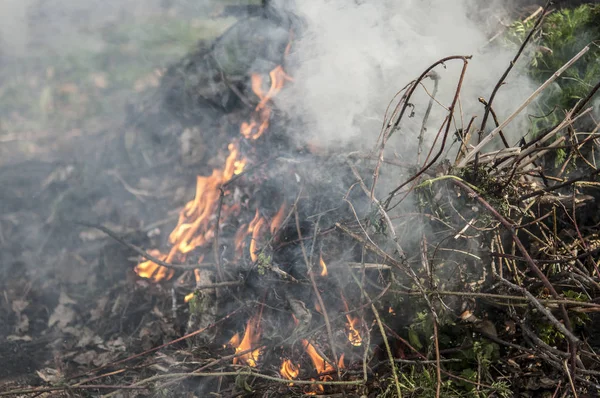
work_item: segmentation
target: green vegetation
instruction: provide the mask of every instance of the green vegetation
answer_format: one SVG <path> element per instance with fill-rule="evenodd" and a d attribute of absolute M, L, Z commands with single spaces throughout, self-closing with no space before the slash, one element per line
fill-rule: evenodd
<path fill-rule="evenodd" d="M 583 5 L 573 9 L 556 10 L 546 17 L 529 48 L 533 48 L 533 52 L 529 54 L 530 60 L 526 68 L 528 75 L 540 84 L 549 78 L 556 71 L 588 44 L 594 43 L 587 54 L 564 73 L 537 101 L 538 111 L 538 117 L 534 121 L 534 132 L 561 120 L 565 110 L 572 108 L 578 100 L 584 98 L 591 88 L 600 81 L 600 5 Z M 506 36 L 507 42 L 515 47 L 521 44 L 535 23 L 535 18 L 525 23 L 518 21 L 513 23 Z"/>
<path fill-rule="evenodd" d="M 0 74 L 3 83 L 0 89 L 0 108 L 6 117 L 3 128 L 12 130 L 11 118 L 19 129 L 43 130 L 49 128 L 64 129 L 83 128 L 94 120 L 98 121 L 108 116 L 110 120 L 122 112 L 126 99 L 136 92 L 140 92 L 158 85 L 160 80 L 160 69 L 187 53 L 201 40 L 217 36 L 233 23 L 234 19 L 206 20 L 162 16 L 102 28 L 95 36 L 102 44 L 86 46 L 76 43 L 57 56 L 56 50 L 42 49 L 13 60 L 14 67 L 4 68 Z"/>

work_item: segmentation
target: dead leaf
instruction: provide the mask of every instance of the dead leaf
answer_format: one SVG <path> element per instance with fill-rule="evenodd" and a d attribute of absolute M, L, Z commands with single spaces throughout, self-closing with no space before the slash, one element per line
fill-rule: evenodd
<path fill-rule="evenodd" d="M 103 366 L 111 362 L 116 358 L 115 354 L 109 352 L 105 352 L 97 355 L 92 361 L 93 365 L 98 367 Z"/>
<path fill-rule="evenodd" d="M 11 304 L 12 309 L 15 313 L 19 315 L 29 304 L 29 302 L 24 300 L 13 300 Z"/>
<path fill-rule="evenodd" d="M 66 294 L 67 293 L 62 292 L 61 291 L 59 298 L 59 304 L 75 304 L 77 303 Z"/>
<path fill-rule="evenodd" d="M 56 384 L 60 382 L 62 378 L 62 375 L 59 370 L 54 369 L 50 368 L 45 368 L 40 370 L 36 370 L 37 375 L 44 381 L 51 384 Z"/>
<path fill-rule="evenodd" d="M 73 357 L 73 361 L 81 365 L 88 365 L 93 362 L 96 357 L 98 356 L 96 352 L 94 350 L 90 350 Z"/>
<path fill-rule="evenodd" d="M 67 305 L 76 303 L 71 299 L 62 291 L 59 298 L 59 303 L 50 317 L 48 321 L 48 326 L 51 327 L 57 324 L 60 329 L 64 329 L 68 324 L 72 322 L 76 314 L 74 310 Z"/>
<path fill-rule="evenodd" d="M 117 339 L 109 341 L 106 345 L 107 345 L 107 348 L 113 351 L 126 351 L 126 346 L 122 338 L 118 337 Z"/>
<path fill-rule="evenodd" d="M 106 305 L 108 302 L 108 297 L 105 296 L 97 300 L 95 309 L 90 310 L 90 321 L 94 321 L 98 319 L 104 314 Z"/>
<path fill-rule="evenodd" d="M 141 92 L 148 88 L 158 87 L 160 83 L 160 75 L 155 71 L 137 79 L 134 84 L 134 90 L 137 92 Z"/>
<path fill-rule="evenodd" d="M 61 85 L 59 88 L 59 92 L 63 94 L 74 94 L 78 92 L 78 88 L 76 84 L 72 83 L 68 83 Z"/>
<path fill-rule="evenodd" d="M 99 345 L 103 343 L 103 339 L 94 333 L 90 328 L 84 327 L 80 334 L 78 342 L 76 346 L 79 347 L 83 347 L 93 345 Z"/>

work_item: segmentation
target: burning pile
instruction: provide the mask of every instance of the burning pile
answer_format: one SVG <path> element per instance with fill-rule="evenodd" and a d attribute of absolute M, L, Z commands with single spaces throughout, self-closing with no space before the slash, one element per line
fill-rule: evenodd
<path fill-rule="evenodd" d="M 385 123 L 375 149 L 369 153 L 355 152 L 328 161 L 304 148 L 281 151 L 296 155 L 293 160 L 262 146 L 278 124 L 272 99 L 293 80 L 280 64 L 271 70 L 269 78 L 253 73 L 250 81 L 255 105 L 248 119 L 240 121 L 238 136 L 229 144 L 224 166 L 208 176 L 198 176 L 195 197 L 185 205 L 169 238 L 169 251 L 152 251 L 135 269 L 139 276 L 159 283 L 194 275 L 196 289 L 184 298 L 190 305 L 188 332 L 195 336 L 217 328 L 222 332 L 203 341 L 226 359 L 231 371 L 222 374 L 236 377 L 236 386 L 246 388 L 250 377 L 278 382 L 278 390 L 292 388 L 312 395 L 372 383 L 373 389 L 402 396 L 402 390 L 440 396 L 456 377 L 483 395 L 499 393 L 505 385 L 495 381 L 508 378 L 506 369 L 482 369 L 503 355 L 516 367 L 555 372 L 587 385 L 598 387 L 580 357 L 597 366 L 596 355 L 581 346 L 581 336 L 573 325 L 584 312 L 600 311 L 599 306 L 584 299 L 585 293 L 597 288 L 600 275 L 595 259 L 597 239 L 583 238 L 581 209 L 594 201 L 582 191 L 596 184 L 595 151 L 597 131 L 576 133 L 576 122 L 590 115 L 589 103 L 599 86 L 572 108 L 561 122 L 538 134 L 535 139 L 510 146 L 502 131 L 538 94 L 587 51 L 586 47 L 501 123 L 486 135 L 487 122 L 500 81 L 486 105 L 481 126 L 475 126 L 475 117 L 458 129 L 457 110 L 470 56 L 450 56 L 435 63 L 402 90 Z M 421 87 L 431 97 L 423 115 L 416 162 L 407 165 L 390 156 L 387 147 L 418 105 L 411 101 Z M 440 76 L 433 71 L 454 62 L 462 66 L 451 103 L 443 104 L 435 97 Z M 428 152 L 423 149 L 430 111 L 437 102 L 444 115 Z M 569 159 L 590 170 L 568 173 L 568 164 L 553 168 L 551 154 L 558 148 L 573 148 Z M 459 146 L 453 166 L 440 160 L 446 153 L 454 128 Z M 413 387 L 400 384 L 398 367 L 424 376 Z M 462 363 L 477 362 L 477 377 L 456 376 Z M 226 360 L 207 361 L 189 376 L 216 376 L 201 371 Z M 531 348 L 509 342 L 518 332 L 527 336 Z M 392 178 L 395 187 L 380 199 L 382 180 L 389 184 Z M 506 148 L 483 152 L 500 137 Z M 541 329 L 552 335 L 552 345 L 538 336 Z M 560 233 L 556 225 L 561 224 L 573 233 Z M 554 194 L 567 189 L 570 197 Z M 597 220 L 585 219 L 588 229 Z M 372 382 L 383 373 L 386 381 Z M 474 332 L 486 340 L 474 340 Z M 268 184 L 277 186 L 275 195 Z"/>
<path fill-rule="evenodd" d="M 272 113 L 271 101 L 291 79 L 280 64 L 270 72 L 269 88 L 265 91 L 265 83 L 259 74 L 251 75 L 251 88 L 258 101 L 249 120 L 240 123 L 240 136 L 228 145 L 229 152 L 223 168 L 214 170 L 210 176 L 198 176 L 195 198 L 186 204 L 180 213 L 178 223 L 169 236 L 170 250 L 165 253 L 154 250 L 148 252 L 164 264 L 183 264 L 192 256 L 202 268 L 207 250 L 218 245 L 216 241 L 222 233 L 222 226 L 231 223 L 232 219 L 243 218 L 243 204 L 239 202 L 232 184 L 237 177 L 243 179 L 245 170 L 253 162 L 240 149 L 260 140 L 268 129 Z M 209 285 L 216 279 L 220 281 L 232 271 L 227 269 L 232 264 L 221 264 L 223 259 L 231 255 L 230 262 L 239 263 L 246 259 L 260 267 L 268 267 L 284 278 L 298 281 L 290 274 L 298 274 L 293 270 L 288 273 L 270 264 L 265 255 L 265 245 L 269 239 L 272 243 L 281 231 L 284 222 L 290 223 L 290 218 L 298 212 L 298 200 L 292 208 L 284 199 L 277 211 L 270 217 L 265 216 L 262 209 L 256 207 L 252 221 L 240 223 L 232 237 L 231 252 L 214 251 L 216 276 L 210 271 L 194 270 L 196 286 Z M 259 366 L 264 348 L 261 344 L 264 302 L 260 310 L 250 316 L 243 331 L 233 335 L 224 346 L 236 349 L 232 364 L 253 367 Z M 332 381 L 334 373 L 344 368 L 344 352 L 332 363 L 305 337 L 300 342 L 304 353 L 309 357 L 318 378 L 323 382 Z M 359 317 L 353 314 L 341 289 L 339 295 L 333 294 L 344 305 L 339 309 L 345 312 L 348 347 L 360 347 L 362 343 L 361 330 L 363 326 Z M 150 259 L 138 264 L 134 269 L 139 276 L 157 282 L 172 280 L 176 273 L 176 267 L 168 267 Z M 280 366 L 280 375 L 290 380 L 298 379 L 302 369 L 296 359 L 282 358 Z M 327 266 L 321 255 L 319 261 L 320 271 L 314 273 L 322 279 L 328 278 Z M 195 295 L 205 293 L 198 291 L 187 294 L 185 302 L 194 300 Z M 323 316 L 328 317 L 317 301 L 314 309 Z M 316 385 L 310 388 L 316 392 L 323 391 L 323 385 Z M 234 201 L 230 203 L 223 199 L 234 195 Z M 295 300 L 288 291 L 288 300 Z M 183 281 L 188 270 L 179 279 Z"/>
<path fill-rule="evenodd" d="M 238 216 L 241 210 L 239 204 L 219 207 L 219 198 L 230 193 L 223 191 L 224 185 L 231 181 L 233 177 L 243 172 L 248 160 L 240 152 L 240 143 L 238 139 L 229 144 L 228 148 L 229 154 L 222 169 L 213 170 L 212 175 L 207 177 L 203 176 L 197 177 L 195 198 L 186 204 L 180 214 L 178 224 L 169 236 L 169 241 L 172 246 L 168 254 L 163 254 L 154 250 L 151 254 L 168 263 L 186 262 L 187 254 L 198 248 L 203 248 L 215 239 L 217 224 L 214 219 L 218 209 L 221 217 L 220 221 L 226 222 L 231 217 Z M 269 101 L 281 90 L 286 80 L 290 80 L 280 65 L 270 72 L 271 83 L 268 92 L 263 92 L 263 78 L 257 74 L 252 74 L 252 89 L 260 101 L 256 107 L 250 122 L 243 122 L 240 128 L 240 134 L 248 140 L 256 140 L 261 137 L 268 127 L 271 109 L 268 105 Z M 251 233 L 250 254 L 256 262 L 256 244 L 264 230 L 266 220 L 260 216 L 257 208 L 255 217 L 249 225 L 240 227 L 236 236 L 236 251 L 239 255 L 242 248 L 244 238 Z M 174 272 L 152 261 L 146 261 L 139 264 L 134 270 L 142 277 L 151 279 L 156 282 L 172 279 Z M 271 234 L 275 231 L 279 225 L 284 209 L 283 205 L 270 224 Z M 202 263 L 203 258 L 199 258 L 198 263 Z"/>

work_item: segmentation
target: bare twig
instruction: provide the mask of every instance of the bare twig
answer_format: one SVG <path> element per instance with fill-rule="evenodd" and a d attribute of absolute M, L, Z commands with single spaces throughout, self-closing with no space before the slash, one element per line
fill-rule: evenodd
<path fill-rule="evenodd" d="M 442 141 L 440 149 L 430 162 L 424 166 L 415 174 L 395 189 L 389 194 L 388 198 L 384 203 L 384 208 L 388 206 L 395 194 L 405 186 L 419 177 L 436 162 L 443 152 L 448 134 L 452 123 L 455 106 L 459 98 L 468 62 L 471 56 L 461 56 L 457 57 L 455 56 L 448 59 L 460 59 L 463 61 L 463 65 L 459 79 L 451 105 L 449 108 L 445 130 L 442 137 Z M 441 62 L 439 61 L 428 69 L 427 72 Z M 373 187 L 371 191 L 373 197 Z M 400 119 L 395 124 L 399 123 Z"/>
<path fill-rule="evenodd" d="M 503 129 L 513 120 L 543 91 L 566 70 L 574 64 L 579 59 L 589 51 L 590 47 L 586 46 L 577 54 L 552 75 L 552 76 L 537 89 L 503 122 L 483 139 L 479 144 L 474 147 L 458 165 L 460 167 L 465 167 L 469 161 L 473 159 L 481 150 L 486 145 Z"/>
<path fill-rule="evenodd" d="M 332 364 L 335 368 L 339 379 L 341 379 L 341 373 L 338 366 L 338 357 L 332 330 L 326 307 L 321 295 L 318 290 L 312 269 L 312 265 L 309 260 L 302 238 L 300 226 L 300 222 L 297 210 L 294 211 L 297 233 L 300 240 L 302 253 L 307 267 L 307 272 L 319 304 L 321 306 L 322 312 L 324 318 L 332 352 L 334 359 L 334 363 Z"/>
<path fill-rule="evenodd" d="M 485 111 L 480 128 L 480 135 L 485 129 L 490 112 L 492 112 L 492 104 L 498 91 L 522 54 L 525 48 L 540 25 L 546 14 L 546 12 L 552 3 L 551 1 L 547 1 L 532 29 L 524 40 L 516 54 L 503 74 L 498 81 L 491 94 L 488 102 L 486 103 L 484 99 Z M 508 147 L 508 145 L 503 137 L 506 146 Z M 501 130 L 499 130 L 500 134 Z"/>
<path fill-rule="evenodd" d="M 77 222 L 76 224 L 100 230 L 113 239 L 123 245 L 134 251 L 144 258 L 164 267 L 177 270 L 188 271 L 196 269 L 209 268 L 214 268 L 215 264 L 210 263 L 198 264 L 178 264 L 168 263 L 157 258 L 151 255 L 139 247 L 128 242 L 122 238 L 115 232 L 101 225 L 83 222 Z"/>
<path fill-rule="evenodd" d="M 485 207 L 487 211 L 491 213 L 503 226 L 510 234 L 513 241 L 523 256 L 526 260 L 530 270 L 539 278 L 555 299 L 559 300 L 559 295 L 544 273 L 538 267 L 521 241 L 516 234 L 514 226 L 510 223 L 501 215 L 484 199 L 470 187 L 466 184 L 456 179 L 452 179 L 453 183 L 469 193 L 470 196 L 475 199 Z M 565 307 L 561 305 L 562 317 L 567 329 L 571 330 L 570 320 Z M 564 334 L 569 337 L 572 342 L 578 342 L 578 339 L 571 333 L 568 335 Z"/>

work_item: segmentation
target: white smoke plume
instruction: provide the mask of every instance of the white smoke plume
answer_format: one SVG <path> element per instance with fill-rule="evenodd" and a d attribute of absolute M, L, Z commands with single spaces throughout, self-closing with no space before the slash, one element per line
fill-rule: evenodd
<path fill-rule="evenodd" d="M 341 145 L 361 146 L 374 144 L 379 133 L 387 104 L 398 90 L 417 77 L 431 64 L 441 58 L 451 55 L 474 55 L 469 64 L 461 96 L 462 121 L 460 110 L 455 113 L 457 128 L 465 127 L 471 115 L 478 113 L 480 123 L 483 106 L 476 101 L 478 97 L 488 98 L 495 84 L 514 56 L 514 52 L 488 45 L 490 34 L 483 30 L 490 17 L 502 17 L 506 13 L 499 7 L 488 4 L 484 13 L 479 3 L 460 0 L 389 0 L 367 1 L 337 0 L 302 0 L 290 8 L 306 24 L 303 33 L 295 40 L 294 49 L 288 60 L 290 72 L 296 81 L 277 98 L 279 107 L 292 115 L 301 115 L 303 122 L 300 134 L 301 138 L 322 146 L 337 147 Z M 507 116 L 533 89 L 527 79 L 513 71 L 493 104 L 500 117 Z M 457 83 L 461 63 L 454 61 L 445 68 L 436 68 L 442 78 L 437 99 L 445 106 L 449 105 Z M 402 132 L 401 146 L 406 150 L 406 139 L 415 142 L 421 123 L 419 116 L 426 107 L 427 95 L 422 92 L 414 102 L 416 115 L 404 126 L 411 131 L 409 138 Z M 429 124 L 429 141 L 442 122 L 439 116 L 444 110 L 437 105 Z"/>

